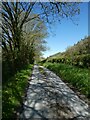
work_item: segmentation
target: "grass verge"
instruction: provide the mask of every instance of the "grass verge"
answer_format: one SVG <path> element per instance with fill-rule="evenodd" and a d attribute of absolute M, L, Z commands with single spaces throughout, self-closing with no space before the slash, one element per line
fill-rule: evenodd
<path fill-rule="evenodd" d="M 4 83 L 2 93 L 2 103 L 3 111 L 2 113 L 3 119 L 11 119 L 15 117 L 17 109 L 20 107 L 23 102 L 23 97 L 25 94 L 25 88 L 27 87 L 28 81 L 29 78 L 32 72 L 32 69 L 33 65 L 28 65 L 26 68 L 18 72 L 12 77 L 9 79 L 7 83 Z"/>
<path fill-rule="evenodd" d="M 90 70 L 86 69 L 82 68 L 84 69 L 76 67 L 71 65 L 60 63 L 51 63 L 47 62 L 49 63 L 44 63 L 45 68 L 46 67 L 57 74 L 57 75 L 61 77 L 62 79 L 63 80 L 71 84 L 72 85 L 74 85 L 72 86 L 87 97 L 90 98 L 90 78 L 89 74 Z"/>

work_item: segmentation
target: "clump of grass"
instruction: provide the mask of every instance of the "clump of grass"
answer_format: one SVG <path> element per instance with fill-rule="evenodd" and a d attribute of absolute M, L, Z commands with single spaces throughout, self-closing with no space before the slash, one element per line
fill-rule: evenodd
<path fill-rule="evenodd" d="M 83 94 L 90 98 L 90 82 L 89 69 L 81 68 L 76 67 L 71 65 L 60 63 L 48 63 L 50 62 L 46 63 L 45 62 L 44 66 L 56 73 L 56 74 L 62 78 L 62 80 L 64 80 L 71 84 Z"/>
<path fill-rule="evenodd" d="M 28 81 L 28 78 L 31 74 L 32 69 L 32 65 L 28 65 L 27 68 L 18 72 L 12 77 L 9 79 L 7 83 L 3 85 L 3 86 L 2 95 L 3 93 L 2 99 L 2 103 L 3 111 L 2 113 L 3 119 L 9 119 L 15 117 L 13 116 L 19 106 L 21 106 L 22 102 L 23 104 L 23 100 L 22 98 L 24 95 L 25 89 L 27 85 Z"/>
<path fill-rule="evenodd" d="M 39 69 L 40 73 L 44 75 L 44 76 L 48 76 L 47 75 L 43 68 L 39 67 Z"/>

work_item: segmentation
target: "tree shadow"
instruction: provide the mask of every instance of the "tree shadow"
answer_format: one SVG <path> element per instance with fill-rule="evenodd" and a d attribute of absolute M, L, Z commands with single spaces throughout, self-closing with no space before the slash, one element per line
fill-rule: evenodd
<path fill-rule="evenodd" d="M 82 117 L 82 120 L 87 120 L 88 114 L 88 106 L 76 96 L 74 92 L 67 87 L 57 76 L 50 71 L 49 71 L 46 69 L 43 70 L 47 73 L 47 76 L 40 74 L 36 66 L 32 75 L 32 79 L 29 84 L 29 86 L 27 92 L 26 99 L 23 104 L 23 109 L 21 114 L 20 115 L 19 119 L 26 119 L 30 120 L 37 119 L 55 119 L 68 120 L 73 119 L 71 120 L 78 119 L 81 117 Z M 90 116 L 89 118 L 88 120 L 90 119 Z M 82 108 L 79 108 L 80 107 Z"/>

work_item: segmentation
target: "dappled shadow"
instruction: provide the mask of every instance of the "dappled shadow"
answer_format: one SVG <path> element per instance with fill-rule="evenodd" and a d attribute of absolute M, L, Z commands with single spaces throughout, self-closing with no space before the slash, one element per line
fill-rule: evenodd
<path fill-rule="evenodd" d="M 50 71 L 44 68 L 43 68 L 47 75 L 46 76 L 40 73 L 37 66 L 34 66 L 34 68 L 31 81 L 28 83 L 30 84 L 28 89 L 26 99 L 23 104 L 23 108 L 24 108 L 21 114 L 20 115 L 20 119 L 27 119 L 31 120 L 39 118 L 39 119 L 43 120 L 52 119 L 69 120 L 71 119 L 73 120 L 75 119 L 79 120 L 80 117 L 80 120 L 88 120 L 90 119 L 88 115 L 88 105 L 87 105 L 75 95 L 75 93 L 66 86 L 60 79 L 60 78 Z"/>
<path fill-rule="evenodd" d="M 90 114 L 90 108 L 85 102 L 80 99 L 79 98 L 67 85 L 66 87 L 66 84 L 61 81 L 61 79 L 52 72 L 45 68 L 43 68 L 45 72 L 46 70 L 47 74 L 49 74 L 50 79 L 48 79 L 52 81 L 51 82 L 53 81 L 55 86 L 55 89 L 58 90 L 58 94 L 59 92 L 60 91 L 63 97 L 63 101 L 65 101 L 65 103 L 68 103 L 71 109 L 77 113 L 78 114 L 83 116 L 87 116 L 88 114 L 89 112 Z"/>

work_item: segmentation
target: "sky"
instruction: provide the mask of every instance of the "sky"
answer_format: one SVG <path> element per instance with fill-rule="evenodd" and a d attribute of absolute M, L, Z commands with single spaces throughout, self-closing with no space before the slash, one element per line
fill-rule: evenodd
<path fill-rule="evenodd" d="M 45 58 L 56 53 L 65 51 L 67 47 L 72 46 L 82 39 L 86 36 L 88 36 L 88 3 L 83 2 L 85 3 L 80 4 L 80 13 L 79 15 L 74 17 L 73 20 L 74 18 L 74 24 L 69 18 L 68 20 L 66 19 L 61 20 L 61 23 L 58 22 L 53 25 L 51 31 L 54 31 L 52 32 L 55 34 L 51 34 L 51 32 L 50 33 L 49 37 L 47 39 L 46 37 L 47 45 L 50 49 L 51 50 L 47 50 L 46 53 L 45 51 L 43 56 L 45 57 Z M 77 24 L 79 25 L 76 25 Z"/>

